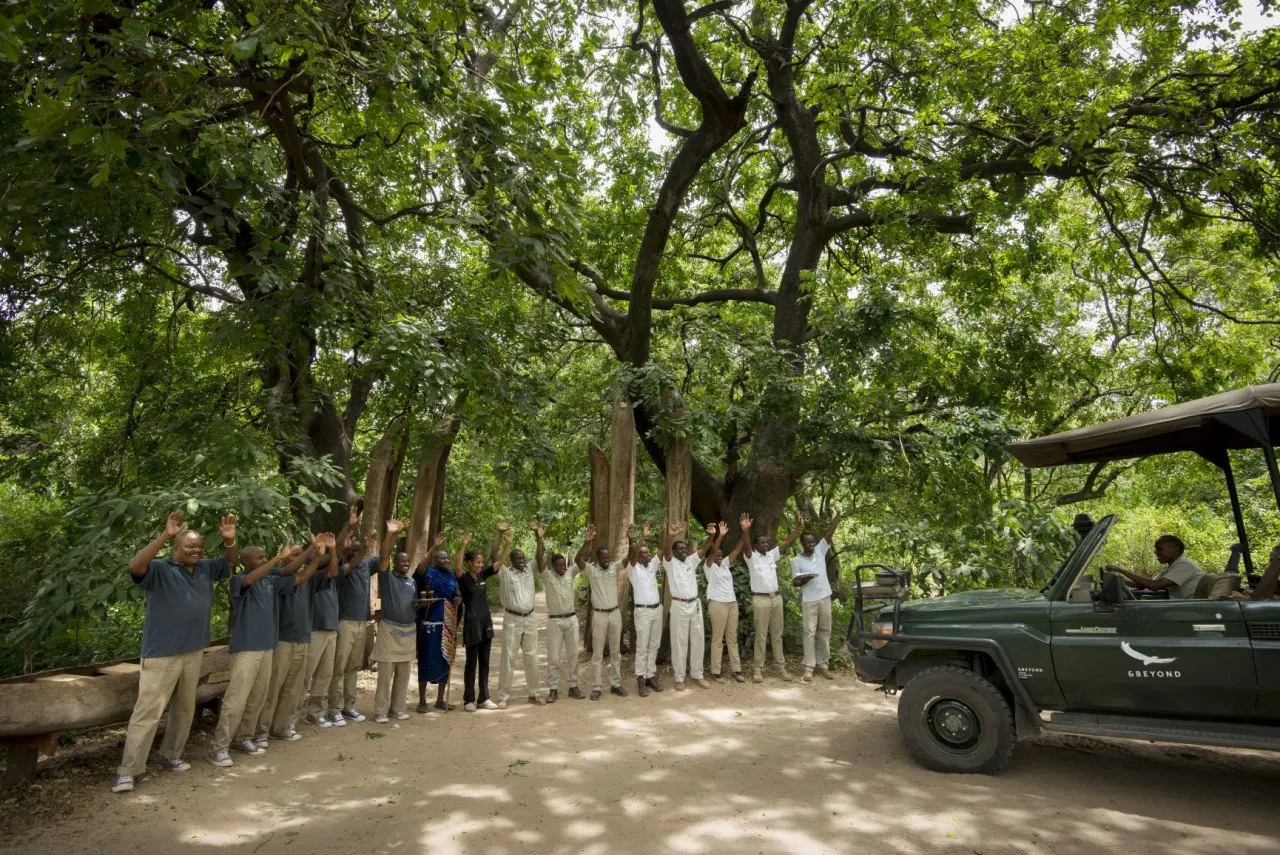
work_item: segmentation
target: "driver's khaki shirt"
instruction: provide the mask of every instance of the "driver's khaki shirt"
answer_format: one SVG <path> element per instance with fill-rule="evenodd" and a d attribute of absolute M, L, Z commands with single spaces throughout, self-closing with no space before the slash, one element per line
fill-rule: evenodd
<path fill-rule="evenodd" d="M 1174 582 L 1176 586 L 1170 589 L 1170 599 L 1189 599 L 1194 598 L 1200 580 L 1206 573 L 1192 560 L 1183 555 L 1177 558 L 1155 577 L 1164 578 Z"/>

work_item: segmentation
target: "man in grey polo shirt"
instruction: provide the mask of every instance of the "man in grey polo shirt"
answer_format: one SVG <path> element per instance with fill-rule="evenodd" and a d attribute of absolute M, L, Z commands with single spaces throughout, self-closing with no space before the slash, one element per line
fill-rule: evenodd
<path fill-rule="evenodd" d="M 500 601 L 504 612 L 501 642 L 499 680 L 497 694 L 497 706 L 505 710 L 510 694 L 514 658 L 518 652 L 522 655 L 528 700 L 532 705 L 545 703 L 539 695 L 539 677 L 537 663 L 537 625 L 534 613 L 535 584 L 532 571 L 522 550 L 510 550 L 512 535 L 510 524 L 504 520 L 498 527 L 504 539 L 502 549 L 509 553 L 510 565 L 499 571 Z"/>
<path fill-rule="evenodd" d="M 329 550 L 329 570 L 312 589 L 312 628 L 306 668 L 306 680 L 309 696 L 303 698 L 307 709 L 306 720 L 322 728 L 345 726 L 345 721 L 341 716 L 331 719 L 327 707 L 330 684 L 332 679 L 338 622 L 337 578 L 339 567 L 337 550 Z"/>
<path fill-rule="evenodd" d="M 242 551 L 244 571 L 230 576 L 229 587 L 231 606 L 229 653 L 231 657 L 230 679 L 219 706 L 219 717 L 210 745 L 209 760 L 215 767 L 233 766 L 228 750 L 234 741 L 236 750 L 249 755 L 265 754 L 265 746 L 258 746 L 254 740 L 254 731 L 270 686 L 273 651 L 278 642 L 278 598 L 295 594 L 294 579 L 271 574 L 288 553 L 291 545 L 287 544 L 275 558 L 268 560 L 262 547 L 250 546 Z"/>
<path fill-rule="evenodd" d="M 164 530 L 128 562 L 132 580 L 146 592 L 138 697 L 128 726 L 123 756 L 112 791 L 121 792 L 133 791 L 135 777 L 143 772 L 163 709 L 169 704 L 169 717 L 157 764 L 162 770 L 185 771 L 191 767 L 181 759 L 193 718 L 204 649 L 210 644 L 210 614 L 214 584 L 227 576 L 240 559 L 236 545 L 236 517 L 224 515 L 218 531 L 224 542 L 224 557 L 203 559 L 204 539 L 198 532 L 183 529 L 184 515 L 176 510 L 169 515 Z M 170 540 L 175 541 L 171 558 L 160 560 L 155 558 Z"/>
<path fill-rule="evenodd" d="M 338 719 L 361 722 L 365 717 L 356 710 L 357 676 L 362 661 L 367 627 L 371 617 L 370 598 L 370 578 L 373 573 L 383 571 L 387 568 L 371 546 L 376 547 L 376 535 L 369 535 L 359 546 L 347 539 L 353 538 L 358 519 L 357 509 L 353 506 L 339 543 L 341 554 L 337 589 L 339 618 L 334 660 L 334 669 L 329 694 L 329 719 L 336 724 Z"/>
<path fill-rule="evenodd" d="M 279 572 L 282 577 L 292 576 L 305 563 L 305 570 L 294 578 L 295 595 L 279 599 L 278 624 L 278 642 L 273 654 L 271 682 L 256 730 L 255 743 L 260 747 L 265 745 L 268 737 L 293 742 L 300 738 L 296 731 L 296 719 L 303 697 L 305 673 L 312 625 L 312 591 L 316 586 L 332 582 L 325 575 L 314 576 L 321 565 L 328 563 L 327 548 L 316 542 L 305 549 L 293 547 L 288 564 Z"/>
<path fill-rule="evenodd" d="M 574 599 L 574 581 L 578 571 L 576 565 L 571 571 L 565 555 L 553 554 L 548 568 L 544 542 L 545 526 L 536 522 L 531 525 L 537 540 L 536 563 L 542 578 L 548 611 L 547 643 L 549 667 L 549 693 L 545 703 L 555 703 L 558 699 L 561 671 L 565 672 L 569 698 L 585 699 L 578 686 L 579 624 Z"/>
<path fill-rule="evenodd" d="M 378 664 L 374 710 L 376 723 L 387 723 L 389 713 L 399 720 L 407 720 L 406 699 L 411 663 L 415 656 L 417 635 L 415 605 L 417 598 L 416 584 L 409 574 L 409 556 L 402 551 L 394 555 L 393 572 L 380 564 L 378 574 L 378 587 L 381 605 L 378 620 L 373 658 Z M 394 519 L 387 522 L 387 533 L 383 546 L 383 555 L 390 555 L 403 522 Z"/>

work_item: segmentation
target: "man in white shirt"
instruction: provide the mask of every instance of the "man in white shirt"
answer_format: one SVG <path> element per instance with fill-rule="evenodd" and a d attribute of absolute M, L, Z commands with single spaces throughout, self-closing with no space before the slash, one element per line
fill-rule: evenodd
<path fill-rule="evenodd" d="M 566 557 L 560 554 L 552 554 L 549 568 L 544 545 L 545 527 L 536 521 L 531 527 L 535 534 L 537 542 L 536 562 L 542 579 L 548 612 L 547 643 L 549 671 L 547 704 L 555 703 L 559 695 L 561 672 L 566 674 L 569 698 L 585 699 L 578 686 L 578 665 L 579 623 L 574 600 L 574 581 L 578 570 L 576 566 L 570 570 Z"/>
<path fill-rule="evenodd" d="M 731 672 L 735 681 L 746 682 L 741 670 L 738 639 L 739 608 L 733 582 L 732 567 L 742 552 L 743 544 L 742 538 L 727 557 L 723 555 L 720 546 L 729 526 L 722 520 L 718 525 L 714 542 L 707 551 L 704 567 L 704 571 L 707 581 L 707 606 L 712 628 L 710 662 L 711 678 L 718 682 L 723 679 L 721 669 L 723 653 L 727 646 Z"/>
<path fill-rule="evenodd" d="M 788 549 L 798 536 L 803 526 L 797 525 L 780 544 L 775 545 L 767 535 L 758 534 L 753 542 L 751 538 L 752 518 L 744 513 L 740 520 L 745 560 L 750 571 L 755 632 L 753 682 L 763 682 L 762 672 L 765 660 L 766 638 L 771 639 L 774 662 L 779 670 L 779 676 L 784 682 L 793 679 L 786 669 L 782 640 L 784 616 L 784 603 L 778 589 L 777 564 L 782 552 Z"/>
<path fill-rule="evenodd" d="M 656 677 L 656 660 L 660 645 L 663 625 L 662 601 L 657 580 L 660 559 L 651 553 L 645 542 L 651 534 L 650 524 L 646 521 L 640 538 L 636 539 L 634 525 L 627 527 L 630 546 L 627 574 L 631 587 L 634 610 L 635 640 L 635 668 L 637 692 L 640 697 L 647 697 L 650 689 L 661 693 L 662 687 Z"/>
<path fill-rule="evenodd" d="M 618 609 L 622 591 L 626 578 L 625 559 L 611 561 L 611 549 L 607 546 L 595 547 L 597 529 L 592 523 L 588 527 L 583 545 L 575 557 L 578 568 L 586 573 L 589 581 L 592 611 L 592 658 L 593 688 L 590 698 L 595 701 L 601 699 L 603 657 L 606 641 L 610 651 L 610 693 L 625 698 L 628 694 L 621 684 L 620 642 L 621 638 L 621 614 Z M 587 555 L 594 555 L 595 563 L 586 562 Z"/>
<path fill-rule="evenodd" d="M 677 690 L 683 689 L 687 670 L 693 682 L 704 688 L 710 688 L 710 684 L 704 679 L 703 670 L 705 627 L 696 576 L 696 571 L 711 544 L 716 540 L 711 533 L 695 554 L 690 554 L 690 543 L 683 539 L 686 524 L 667 521 L 664 525 L 661 549 L 663 569 L 671 597 L 670 628 L 675 686 Z"/>
<path fill-rule="evenodd" d="M 832 589 L 826 568 L 826 559 L 830 549 L 830 541 L 840 520 L 840 511 L 836 509 L 821 538 L 816 543 L 813 535 L 807 533 L 801 536 L 802 553 L 792 559 L 792 581 L 801 589 L 803 622 L 804 682 L 811 682 L 815 672 L 827 679 L 835 679 L 829 669 L 832 597 Z M 798 517 L 800 527 L 804 525 L 803 517 Z"/>
<path fill-rule="evenodd" d="M 540 705 L 545 703 L 539 695 L 539 678 L 537 662 L 537 626 L 534 610 L 535 585 L 532 571 L 522 550 L 510 550 L 512 535 L 509 522 L 503 521 L 498 525 L 504 539 L 503 550 L 509 551 L 510 565 L 499 572 L 500 600 L 504 613 L 500 657 L 500 668 L 497 701 L 498 709 L 505 709 L 509 698 L 515 655 L 522 654 L 529 703 Z"/>
<path fill-rule="evenodd" d="M 1157 560 L 1167 566 L 1153 578 L 1144 577 L 1113 565 L 1107 565 L 1125 575 L 1134 587 L 1155 591 L 1166 590 L 1170 599 L 1191 599 L 1195 597 L 1197 586 L 1206 573 L 1195 563 L 1184 555 L 1185 545 L 1181 539 L 1172 535 L 1162 535 L 1154 542 L 1154 550 Z"/>

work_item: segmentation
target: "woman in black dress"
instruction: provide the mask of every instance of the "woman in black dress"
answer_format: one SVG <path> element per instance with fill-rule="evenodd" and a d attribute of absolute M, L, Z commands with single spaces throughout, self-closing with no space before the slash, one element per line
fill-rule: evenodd
<path fill-rule="evenodd" d="M 502 564 L 502 555 L 498 556 L 493 566 L 484 567 L 484 556 L 480 552 L 468 549 L 472 536 L 468 531 L 462 537 L 461 547 L 455 557 L 454 570 L 463 609 L 461 622 L 463 639 L 466 650 L 464 710 L 472 713 L 479 709 L 496 709 L 497 705 L 489 698 L 488 675 L 493 633 L 493 627 L 486 592 L 486 580 L 499 572 Z M 477 671 L 479 680 L 478 695 L 476 685 Z"/>

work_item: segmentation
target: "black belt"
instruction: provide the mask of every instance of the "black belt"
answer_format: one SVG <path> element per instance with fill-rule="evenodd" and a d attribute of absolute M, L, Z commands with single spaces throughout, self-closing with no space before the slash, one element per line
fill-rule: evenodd
<path fill-rule="evenodd" d="M 769 597 L 771 598 L 779 596 L 779 592 L 764 593 L 758 592 L 752 592 L 752 597 Z"/>
<path fill-rule="evenodd" d="M 521 617 L 525 617 L 533 614 L 533 610 L 522 612 L 511 609 L 504 609 L 507 613 L 516 616 Z"/>
<path fill-rule="evenodd" d="M 576 617 L 576 612 L 568 612 L 570 613 L 556 614 L 549 615 L 549 619 L 560 619 Z"/>
<path fill-rule="evenodd" d="M 683 598 L 672 596 L 672 600 L 680 602 L 698 602 L 697 598 Z"/>
<path fill-rule="evenodd" d="M 605 609 L 606 608 L 599 608 L 593 606 L 593 610 L 597 612 L 604 613 L 608 613 L 612 612 L 617 611 L 618 607 L 617 606 Z"/>
<path fill-rule="evenodd" d="M 644 608 L 648 609 L 659 608 L 661 604 L 660 603 L 650 604 L 638 604 L 638 603 L 634 605 L 637 608 Z"/>

